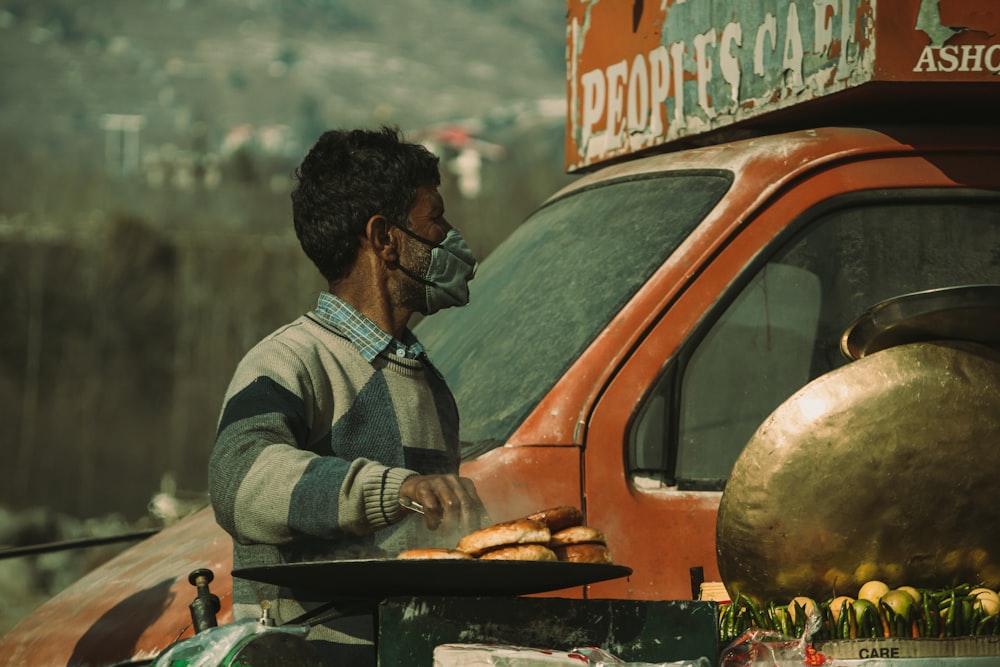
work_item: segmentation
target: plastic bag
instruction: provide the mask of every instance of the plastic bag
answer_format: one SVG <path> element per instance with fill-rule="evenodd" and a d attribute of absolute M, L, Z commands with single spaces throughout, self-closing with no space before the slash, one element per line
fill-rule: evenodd
<path fill-rule="evenodd" d="M 618 667 L 712 667 L 710 662 L 705 656 L 693 661 L 682 661 L 658 663 L 636 662 L 626 662 L 596 647 L 575 648 L 573 652 L 587 658 L 591 667 L 602 667 L 606 665 L 614 665 Z"/>
<path fill-rule="evenodd" d="M 796 638 L 771 631 L 751 628 L 731 642 L 722 652 L 718 667 L 734 667 L 746 665 L 764 665 L 780 667 L 817 666 L 826 664 L 830 661 L 810 644 L 812 637 L 822 625 L 822 617 L 818 614 L 811 614 L 807 619 L 802 636 Z"/>
<path fill-rule="evenodd" d="M 514 667 L 550 665 L 564 665 L 574 667 L 711 667 L 711 662 L 705 657 L 692 661 L 685 661 L 658 663 L 636 662 L 626 662 L 596 647 L 575 648 L 569 651 L 563 651 L 508 645 L 476 644 L 441 644 L 434 649 L 434 667 L 480 666 L 487 667 Z"/>
<path fill-rule="evenodd" d="M 222 626 L 208 629 L 174 644 L 158 656 L 151 667 L 212 667 L 222 664 L 224 659 L 243 642 L 259 634 L 269 632 L 283 632 L 295 634 L 303 638 L 309 633 L 309 627 L 300 625 L 277 626 L 268 626 L 253 618 L 248 618 L 235 621 Z"/>

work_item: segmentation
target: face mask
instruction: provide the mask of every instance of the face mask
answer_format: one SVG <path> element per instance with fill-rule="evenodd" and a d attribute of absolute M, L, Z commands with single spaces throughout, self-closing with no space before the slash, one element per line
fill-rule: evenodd
<path fill-rule="evenodd" d="M 400 270 L 409 277 L 425 285 L 426 314 L 429 315 L 447 307 L 468 305 L 469 300 L 468 282 L 473 279 L 478 264 L 471 250 L 458 230 L 452 229 L 448 231 L 445 238 L 439 245 L 416 234 L 404 227 L 396 225 L 405 233 L 424 244 L 431 247 L 431 258 L 425 276 L 420 277 L 400 265 Z"/>

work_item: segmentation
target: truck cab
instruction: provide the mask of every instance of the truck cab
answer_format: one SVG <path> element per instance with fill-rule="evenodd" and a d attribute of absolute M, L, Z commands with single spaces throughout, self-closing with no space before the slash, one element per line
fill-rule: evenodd
<path fill-rule="evenodd" d="M 475 479 L 491 511 L 502 519 L 560 503 L 583 505 L 588 522 L 606 530 L 615 560 L 635 569 L 629 578 L 591 585 L 583 595 L 635 599 L 684 599 L 692 596 L 691 568 L 717 581 L 716 518 L 721 496 L 736 458 L 764 420 L 799 388 L 851 361 L 840 346 L 845 330 L 869 307 L 902 294 L 997 282 L 1000 277 L 1000 137 L 991 111 L 998 99 L 1000 13 L 990 3 L 853 0 L 801 3 L 778 0 L 733 9 L 728 3 L 604 3 L 581 0 L 568 3 L 566 170 L 581 178 L 548 199 L 483 265 L 468 308 L 430 318 L 417 329 L 457 395 L 467 447 L 466 472 Z"/>
<path fill-rule="evenodd" d="M 473 479 L 493 519 L 500 521 L 565 503 L 583 508 L 587 523 L 604 530 L 615 562 L 632 568 L 631 576 L 559 592 L 560 596 L 646 600 L 692 599 L 692 568 L 717 581 L 716 518 L 728 476 L 748 440 L 773 410 L 807 383 L 850 362 L 841 349 L 842 334 L 865 309 L 900 294 L 964 285 L 1000 284 L 1000 142 L 994 111 L 1000 101 L 1000 10 L 985 0 L 825 0 L 809 3 L 775 0 L 740 7 L 724 2 L 626 3 L 568 0 L 566 170 L 580 177 L 545 201 L 480 267 L 466 308 L 444 311 L 421 322 L 415 331 L 455 394 L 462 420 L 463 473 Z M 0 662 L 97 664 L 149 657 L 191 632 L 189 572 L 200 567 L 214 570 L 222 624 L 229 620 L 230 542 L 206 509 L 126 552 L 51 600 L 0 640 Z"/>
<path fill-rule="evenodd" d="M 781 403 L 812 380 L 850 362 L 841 349 L 842 334 L 868 307 L 898 295 L 953 286 L 998 282 L 1000 270 L 995 251 L 1000 241 L 997 133 L 836 127 L 793 132 L 633 160 L 585 177 L 544 205 L 483 265 L 470 307 L 429 320 L 417 331 L 452 384 L 462 411 L 463 433 L 473 439 L 466 467 L 494 515 L 517 516 L 538 507 L 564 503 L 583 504 L 588 522 L 606 531 L 615 560 L 634 568 L 632 577 L 589 586 L 588 596 L 681 600 L 691 596 L 690 568 L 701 568 L 707 578 L 718 581 L 715 518 L 730 469 L 754 432 Z M 561 227 L 559 244 L 545 237 Z"/>

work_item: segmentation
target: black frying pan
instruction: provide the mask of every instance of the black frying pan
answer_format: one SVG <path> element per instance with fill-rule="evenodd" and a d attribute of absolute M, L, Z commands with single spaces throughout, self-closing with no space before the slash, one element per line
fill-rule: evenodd
<path fill-rule="evenodd" d="M 298 563 L 237 569 L 232 572 L 233 576 L 260 582 L 283 586 L 325 596 L 380 599 L 389 597 L 430 595 L 443 596 L 461 596 L 522 595 L 554 591 L 631 575 L 632 569 L 621 565 L 547 561 L 458 560 L 445 559 L 357 559 Z"/>

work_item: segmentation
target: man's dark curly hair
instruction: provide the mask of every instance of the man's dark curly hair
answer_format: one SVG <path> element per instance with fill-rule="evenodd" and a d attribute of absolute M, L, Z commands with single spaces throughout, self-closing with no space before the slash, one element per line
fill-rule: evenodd
<path fill-rule="evenodd" d="M 295 172 L 297 182 L 291 195 L 294 227 L 302 248 L 326 279 L 331 282 L 344 278 L 353 266 L 368 220 L 376 214 L 384 215 L 389 221 L 409 226 L 407 215 L 415 200 L 415 190 L 422 186 L 438 186 L 440 182 L 439 159 L 422 146 L 405 142 L 398 128 L 383 127 L 378 130 L 333 130 L 325 132 L 316 142 Z"/>

